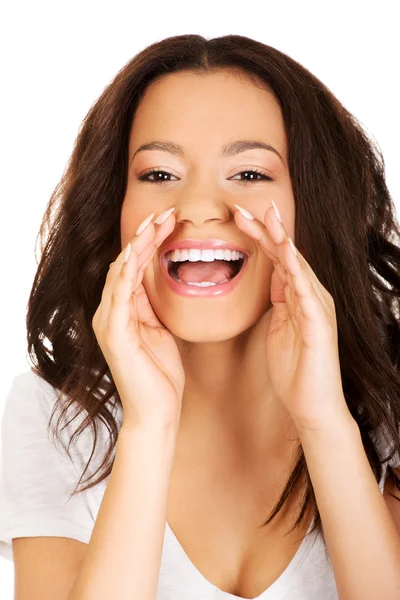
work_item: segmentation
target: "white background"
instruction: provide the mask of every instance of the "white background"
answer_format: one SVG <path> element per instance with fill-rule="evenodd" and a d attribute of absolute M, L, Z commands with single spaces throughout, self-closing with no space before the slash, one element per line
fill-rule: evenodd
<path fill-rule="evenodd" d="M 337 1 L 333 3 L 304 1 L 235 3 L 231 0 L 208 3 L 203 1 L 131 2 L 114 1 L 24 2 L 9 0 L 1 9 L 0 49 L 2 78 L 1 113 L 1 199 L 2 225 L 0 238 L 2 263 L 0 302 L 2 325 L 0 396 L 0 414 L 12 379 L 16 374 L 29 368 L 26 355 L 25 309 L 36 268 L 35 241 L 44 209 L 65 167 L 81 122 L 91 105 L 120 68 L 138 52 L 151 43 L 173 35 L 195 32 L 208 38 L 228 34 L 246 35 L 283 51 L 301 63 L 323 81 L 377 142 L 384 153 L 388 185 L 398 210 L 400 194 L 398 141 L 399 137 L 398 69 L 400 55 L 399 48 L 398 21 L 395 17 L 396 0 L 373 2 Z M 0 599 L 13 599 L 13 564 L 0 558 Z"/>

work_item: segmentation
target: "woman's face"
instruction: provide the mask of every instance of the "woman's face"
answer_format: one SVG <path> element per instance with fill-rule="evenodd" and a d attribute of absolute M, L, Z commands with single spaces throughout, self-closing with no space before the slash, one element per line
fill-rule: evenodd
<path fill-rule="evenodd" d="M 263 223 L 264 212 L 271 206 L 271 197 L 276 202 L 289 235 L 294 238 L 295 205 L 286 160 L 286 140 L 281 110 L 272 93 L 258 87 L 244 76 L 239 78 L 225 70 L 206 75 L 184 72 L 170 74 L 148 86 L 136 111 L 132 125 L 129 146 L 129 177 L 121 214 L 121 247 L 125 246 L 143 220 L 154 211 L 156 217 L 167 209 L 175 207 L 176 226 L 145 270 L 143 283 L 150 302 L 158 318 L 174 336 L 190 342 L 213 342 L 231 339 L 255 324 L 270 307 L 270 280 L 274 265 L 254 240 L 240 230 L 233 219 L 236 204 L 240 205 Z M 179 294 L 170 287 L 161 266 L 160 257 L 168 243 L 188 239 L 204 241 L 217 239 L 229 242 L 248 253 L 248 260 L 236 286 L 227 294 L 203 297 Z M 237 140 L 256 140 L 272 146 L 280 154 L 261 148 L 254 148 L 232 155 L 220 156 L 224 146 Z M 182 155 L 156 149 L 137 151 L 140 146 L 154 141 L 171 142 L 182 147 Z M 138 179 L 150 169 L 163 171 L 162 183 L 154 183 L 162 177 L 153 172 L 146 182 Z M 261 175 L 248 173 L 255 168 Z M 273 180 L 262 179 L 263 174 Z"/>

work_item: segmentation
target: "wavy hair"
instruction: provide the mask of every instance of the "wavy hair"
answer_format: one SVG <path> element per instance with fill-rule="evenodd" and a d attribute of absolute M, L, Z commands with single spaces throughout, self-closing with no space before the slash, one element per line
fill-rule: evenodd
<path fill-rule="evenodd" d="M 120 214 L 127 184 L 129 136 L 135 110 L 148 85 L 167 74 L 185 71 L 208 74 L 221 69 L 246 76 L 272 91 L 282 111 L 287 141 L 289 170 L 296 207 L 295 243 L 335 301 L 338 329 L 339 354 L 344 395 L 350 412 L 359 426 L 365 451 L 377 482 L 381 480 L 384 463 L 400 450 L 400 378 L 399 369 L 400 347 L 399 305 L 400 287 L 400 233 L 393 202 L 385 182 L 385 168 L 382 153 L 367 135 L 358 121 L 338 100 L 324 84 L 299 63 L 273 47 L 240 35 L 228 35 L 207 40 L 199 35 L 180 35 L 161 40 L 145 48 L 123 67 L 90 108 L 80 128 L 68 164 L 47 205 L 40 228 L 41 254 L 28 301 L 26 322 L 29 355 L 34 365 L 32 370 L 60 392 L 48 425 L 48 430 L 58 407 L 62 410 L 52 434 L 60 440 L 62 420 L 71 406 L 85 418 L 69 439 L 67 454 L 72 443 L 89 425 L 94 433 L 93 450 L 73 494 L 89 489 L 110 475 L 119 429 L 112 407 L 122 407 L 117 390 L 92 328 L 92 318 L 99 304 L 109 265 L 121 251 Z M 302 504 L 292 531 L 300 525 L 309 506 L 313 512 L 312 532 L 320 533 L 326 547 L 321 520 L 303 450 L 299 444 L 290 477 L 275 507 L 261 527 L 268 525 L 291 498 L 298 483 L 305 481 Z M 99 468 L 79 488 L 96 448 L 99 419 L 107 426 L 109 444 Z M 383 460 L 378 451 L 378 431 L 383 427 L 390 450 Z M 400 491 L 400 480 L 389 464 L 388 473 Z"/>

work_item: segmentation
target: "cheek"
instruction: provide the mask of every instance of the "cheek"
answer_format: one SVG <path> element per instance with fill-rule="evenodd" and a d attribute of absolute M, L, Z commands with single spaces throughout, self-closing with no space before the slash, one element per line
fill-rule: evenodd
<path fill-rule="evenodd" d="M 129 230 L 131 229 L 133 230 L 135 219 L 135 212 L 132 207 L 129 203 L 125 198 L 122 205 L 121 210 L 120 220 L 121 240 L 128 239 L 129 235 Z"/>
<path fill-rule="evenodd" d="M 172 206 L 169 198 L 163 197 L 163 198 L 141 192 L 139 197 L 138 191 L 133 194 L 131 190 L 131 194 L 127 193 L 124 199 L 121 209 L 120 223 L 121 237 L 121 241 L 128 243 L 135 233 L 142 222 L 153 213 L 155 213 L 153 221 L 163 212 Z"/>
<path fill-rule="evenodd" d="M 150 210 L 151 207 L 141 206 L 126 199 L 125 199 L 122 206 L 120 220 L 121 242 L 122 248 L 126 245 L 134 235 L 141 223 L 154 211 Z"/>
<path fill-rule="evenodd" d="M 279 210 L 285 227 L 292 239 L 294 235 L 295 215 L 295 205 L 293 197 L 289 191 L 269 188 L 268 192 L 263 191 L 263 197 L 248 198 L 238 203 L 251 213 L 251 214 L 264 225 L 264 217 L 267 210 L 272 207 L 271 197 L 273 199 Z"/>

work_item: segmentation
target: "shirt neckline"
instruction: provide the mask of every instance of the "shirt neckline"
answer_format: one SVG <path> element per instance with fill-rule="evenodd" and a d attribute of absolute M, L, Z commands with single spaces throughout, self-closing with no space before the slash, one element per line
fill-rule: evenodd
<path fill-rule="evenodd" d="M 259 596 L 250 599 L 234 595 L 220 589 L 209 581 L 197 568 L 186 553 L 173 531 L 167 520 L 166 523 L 166 529 L 180 553 L 183 559 L 191 569 L 196 577 L 202 580 L 204 585 L 208 586 L 212 590 L 218 593 L 221 600 L 265 600 L 284 586 L 293 571 L 298 565 L 303 558 L 310 544 L 310 536 L 308 535 L 314 522 L 314 516 L 300 545 L 292 559 L 286 568 L 276 580 L 265 590 Z"/>

